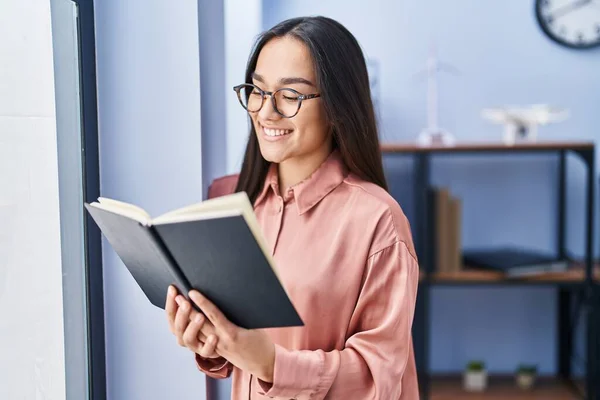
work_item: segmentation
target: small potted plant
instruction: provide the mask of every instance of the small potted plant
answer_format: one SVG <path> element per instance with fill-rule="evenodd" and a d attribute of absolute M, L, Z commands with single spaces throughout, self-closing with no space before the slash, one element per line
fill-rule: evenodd
<path fill-rule="evenodd" d="M 517 369 L 516 374 L 516 383 L 519 388 L 527 390 L 532 388 L 535 383 L 537 372 L 537 365 L 520 364 Z"/>
<path fill-rule="evenodd" d="M 463 385 L 465 390 L 471 392 L 480 392 L 485 390 L 487 386 L 487 373 L 484 361 L 474 360 L 467 364 L 463 379 Z"/>

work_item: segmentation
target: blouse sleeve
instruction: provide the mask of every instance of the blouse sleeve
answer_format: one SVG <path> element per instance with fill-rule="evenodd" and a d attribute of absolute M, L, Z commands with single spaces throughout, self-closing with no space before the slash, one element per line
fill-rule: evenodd
<path fill-rule="evenodd" d="M 221 379 L 228 378 L 231 374 L 233 369 L 233 365 L 228 361 L 224 358 L 210 359 L 204 358 L 197 354 L 195 356 L 197 366 L 199 370 L 203 372 L 210 377 L 214 379 Z"/>
<path fill-rule="evenodd" d="M 290 350 L 276 345 L 274 383 L 259 382 L 267 396 L 274 397 L 323 399 L 327 395 L 332 398 L 397 399 L 407 393 L 416 393 L 417 379 L 403 379 L 405 374 L 416 374 L 412 371 L 407 371 L 407 364 L 413 355 L 411 330 L 416 300 L 418 281 L 418 263 L 403 242 L 399 241 L 369 257 L 364 283 L 351 319 L 349 336 L 343 350 L 328 351 Z M 402 387 L 402 383 L 408 381 L 409 387 Z"/>

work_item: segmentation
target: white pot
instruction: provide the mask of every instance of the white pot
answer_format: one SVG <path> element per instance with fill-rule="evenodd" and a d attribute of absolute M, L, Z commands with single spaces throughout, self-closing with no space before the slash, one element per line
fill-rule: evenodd
<path fill-rule="evenodd" d="M 480 392 L 485 390 L 487 386 L 487 371 L 465 371 L 463 378 L 463 385 L 465 390 L 472 392 Z"/>
<path fill-rule="evenodd" d="M 535 380 L 535 376 L 531 374 L 517 374 L 516 381 L 517 379 L 517 385 L 522 389 L 530 389 L 534 384 Z"/>

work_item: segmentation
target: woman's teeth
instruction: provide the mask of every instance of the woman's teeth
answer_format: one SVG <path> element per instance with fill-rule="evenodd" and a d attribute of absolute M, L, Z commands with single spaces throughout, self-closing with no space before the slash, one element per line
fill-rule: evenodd
<path fill-rule="evenodd" d="M 263 128 L 264 131 L 267 136 L 275 137 L 276 136 L 280 136 L 291 133 L 293 131 L 292 130 L 272 129 L 267 128 Z"/>

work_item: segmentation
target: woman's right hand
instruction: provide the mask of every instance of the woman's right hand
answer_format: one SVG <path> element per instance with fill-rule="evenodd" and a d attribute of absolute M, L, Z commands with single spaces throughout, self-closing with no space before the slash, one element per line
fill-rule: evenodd
<path fill-rule="evenodd" d="M 177 293 L 177 289 L 173 286 L 169 286 L 165 308 L 170 330 L 176 337 L 179 345 L 187 348 L 204 358 L 220 358 L 221 356 L 216 352 L 217 340 L 217 336 L 209 332 L 214 332 L 214 328 L 204 315 L 195 310 L 190 306 L 190 302 L 184 301 L 182 296 Z M 201 331 L 201 329 L 209 333 L 205 336 Z"/>

